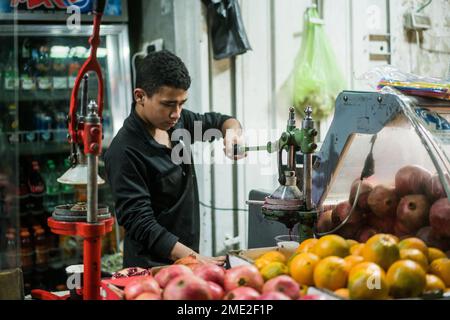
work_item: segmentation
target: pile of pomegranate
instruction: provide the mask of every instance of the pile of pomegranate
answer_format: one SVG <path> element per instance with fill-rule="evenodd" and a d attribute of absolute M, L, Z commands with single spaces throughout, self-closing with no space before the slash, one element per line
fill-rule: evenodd
<path fill-rule="evenodd" d="M 226 270 L 222 267 L 212 264 L 198 263 L 178 263 L 162 268 L 154 276 L 150 275 L 138 277 L 126 285 L 124 289 L 124 299 L 129 300 L 291 300 L 300 299 L 300 288 L 296 281 L 287 275 L 278 276 L 265 282 L 262 276 L 254 265 L 243 265 Z"/>
<path fill-rule="evenodd" d="M 364 179 L 360 188 L 360 193 L 356 207 L 351 217 L 343 227 L 339 229 L 336 233 L 347 239 L 353 239 L 363 243 L 376 233 L 385 233 L 394 234 L 402 239 L 415 236 L 420 238 L 429 246 L 438 248 L 444 251 L 450 250 L 450 204 L 437 174 L 433 175 L 425 168 L 415 165 L 408 165 L 400 169 L 396 174 L 392 185 L 375 185 Z M 319 216 L 318 225 L 318 232 L 325 232 L 334 228 L 346 218 L 354 202 L 359 180 L 355 180 L 351 187 L 349 200 L 338 204 L 333 210 L 326 211 Z"/>

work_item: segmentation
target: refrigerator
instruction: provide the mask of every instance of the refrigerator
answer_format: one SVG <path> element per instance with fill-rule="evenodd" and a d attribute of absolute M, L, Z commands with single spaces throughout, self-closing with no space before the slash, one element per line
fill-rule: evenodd
<path fill-rule="evenodd" d="M 93 1 L 33 0 L 0 0 L 0 190 L 0 270 L 20 269 L 23 275 L 25 294 L 36 288 L 48 290 L 64 290 L 66 282 L 65 268 L 70 265 L 82 263 L 82 240 L 76 237 L 53 235 L 47 225 L 47 219 L 52 213 L 56 205 L 75 203 L 83 198 L 74 187 L 60 184 L 56 181 L 70 166 L 69 160 L 70 146 L 67 140 L 67 117 L 69 110 L 71 92 L 79 69 L 89 55 L 90 50 L 89 38 L 92 33 L 92 15 L 88 15 Z M 100 32 L 101 42 L 97 54 L 102 70 L 105 89 L 103 117 L 103 152 L 107 148 L 129 113 L 132 99 L 132 83 L 128 31 L 127 0 L 108 0 Z M 103 255 L 117 253 L 120 236 L 117 228 L 103 239 Z M 113 203 L 107 184 L 99 186 L 99 203 L 107 205 L 114 216 Z M 97 100 L 97 81 L 95 75 L 90 75 L 88 99 Z M 68 13 L 67 6 L 79 4 L 79 25 L 73 26 L 73 11 Z M 99 175 L 104 178 L 104 165 L 100 156 Z"/>

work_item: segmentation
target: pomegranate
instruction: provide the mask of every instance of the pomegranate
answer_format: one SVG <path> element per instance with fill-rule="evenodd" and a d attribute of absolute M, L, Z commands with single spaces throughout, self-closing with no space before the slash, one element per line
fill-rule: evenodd
<path fill-rule="evenodd" d="M 161 295 L 149 292 L 144 292 L 135 298 L 134 300 L 161 300 Z"/>
<path fill-rule="evenodd" d="M 370 209 L 370 208 L 367 202 L 368 196 L 371 191 L 372 191 L 373 187 L 371 183 L 365 180 L 364 179 L 361 183 L 360 191 L 358 199 L 357 207 L 361 210 L 366 211 Z M 357 179 L 352 183 L 349 198 L 349 202 L 352 206 L 355 199 L 357 189 L 360 182 L 360 181 L 361 180 Z"/>
<path fill-rule="evenodd" d="M 320 214 L 320 215 L 317 222 L 317 230 L 320 232 L 325 232 L 329 231 L 334 228 L 334 226 L 332 220 L 332 210 L 328 210 Z"/>
<path fill-rule="evenodd" d="M 243 287 L 238 287 L 232 290 L 225 295 L 224 300 L 254 300 L 258 299 L 260 295 L 259 292 L 254 289 L 254 288 L 242 286 Z"/>
<path fill-rule="evenodd" d="M 262 291 L 264 294 L 272 292 L 278 292 L 282 293 L 287 296 L 291 299 L 298 299 L 299 295 L 300 288 L 297 282 L 290 277 L 286 275 L 282 275 L 271 279 L 264 284 Z"/>
<path fill-rule="evenodd" d="M 372 227 L 380 233 L 385 233 L 392 234 L 394 231 L 395 218 L 393 217 L 388 217 L 380 218 L 371 213 L 367 215 L 367 224 Z"/>
<path fill-rule="evenodd" d="M 220 300 L 224 297 L 225 293 L 223 289 L 220 285 L 216 283 L 211 281 L 207 281 L 208 287 L 209 285 L 209 290 L 213 301 L 214 300 Z"/>
<path fill-rule="evenodd" d="M 383 218 L 389 216 L 395 216 L 396 209 L 398 204 L 398 198 L 394 188 L 389 186 L 381 185 L 377 185 L 370 193 L 368 197 L 368 204 L 373 214 L 378 217 Z"/>
<path fill-rule="evenodd" d="M 211 281 L 216 283 L 223 287 L 224 284 L 225 270 L 221 267 L 217 265 L 211 264 L 201 264 L 194 268 L 194 274 L 199 277 L 207 281 Z"/>
<path fill-rule="evenodd" d="M 155 275 L 155 279 L 158 283 L 161 288 L 165 288 L 169 281 L 181 275 L 193 275 L 193 274 L 192 270 L 188 267 L 184 265 L 172 265 L 162 269 Z"/>
<path fill-rule="evenodd" d="M 193 275 L 180 275 L 168 283 L 163 293 L 164 300 L 211 300 L 212 296 L 210 291 L 210 287 L 206 281 L 200 278 Z"/>
<path fill-rule="evenodd" d="M 419 194 L 412 195 L 408 195 L 403 197 L 400 201 L 397 208 L 397 221 L 408 230 L 414 233 L 423 226 L 427 225 L 429 213 L 430 205 L 426 196 Z"/>
<path fill-rule="evenodd" d="M 276 291 L 272 291 L 270 292 L 264 293 L 257 299 L 260 300 L 292 300 L 288 296 L 280 292 Z"/>
<path fill-rule="evenodd" d="M 144 277 L 140 277 L 132 281 L 125 286 L 124 290 L 125 298 L 128 300 L 132 300 L 141 294 L 145 292 L 152 293 L 159 295 L 161 294 L 161 290 L 159 286 L 157 281 L 151 276 L 146 276 Z"/>
<path fill-rule="evenodd" d="M 447 198 L 442 198 L 437 201 L 431 206 L 429 220 L 434 233 L 440 237 L 450 237 L 450 203 Z"/>
<path fill-rule="evenodd" d="M 361 228 L 357 234 L 357 238 L 358 242 L 363 243 L 364 243 L 370 238 L 374 235 L 378 233 L 377 232 L 373 227 L 367 226 L 365 226 Z"/>
<path fill-rule="evenodd" d="M 262 289 L 264 282 L 263 278 L 256 267 L 252 265 L 242 265 L 230 269 L 226 271 L 224 281 L 224 288 L 226 292 L 228 292 L 236 288 L 243 286 L 250 287 L 255 289 L 259 291 Z"/>
<path fill-rule="evenodd" d="M 450 249 L 450 238 L 442 238 L 438 236 L 434 233 L 434 231 L 431 226 L 427 226 L 422 228 L 417 232 L 416 236 L 425 242 L 428 247 L 435 247 L 445 251 Z"/>
<path fill-rule="evenodd" d="M 445 189 L 444 189 L 442 185 L 438 174 L 435 174 L 428 180 L 426 190 L 426 194 L 430 202 L 433 202 L 446 197 Z M 448 182 L 450 180 L 447 174 L 444 175 Z"/>
<path fill-rule="evenodd" d="M 397 192 L 400 197 L 410 194 L 425 194 L 426 187 L 428 182 L 432 175 L 428 170 L 420 166 L 416 165 L 408 165 L 403 167 L 396 173 L 395 180 L 395 188 Z"/>

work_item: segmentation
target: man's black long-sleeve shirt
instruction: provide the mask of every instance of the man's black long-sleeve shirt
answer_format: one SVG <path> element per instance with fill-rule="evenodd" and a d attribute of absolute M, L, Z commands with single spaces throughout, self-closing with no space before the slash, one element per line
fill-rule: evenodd
<path fill-rule="evenodd" d="M 147 130 L 143 121 L 137 114 L 133 103 L 131 114 L 125 121 L 123 126 L 116 135 L 104 156 L 107 180 L 112 190 L 115 202 L 115 211 L 119 224 L 125 228 L 124 253 L 124 267 L 136 266 L 141 267 L 149 267 L 170 264 L 169 256 L 174 246 L 178 241 L 198 252 L 199 247 L 200 221 L 198 191 L 196 178 L 193 164 L 175 164 L 171 159 L 172 150 L 158 143 Z M 231 117 L 216 113 L 197 114 L 184 109 L 175 127 L 168 131 L 170 138 L 175 129 L 186 129 L 190 134 L 192 143 L 194 143 L 194 123 L 199 120 L 202 125 L 202 138 L 205 131 L 209 129 L 216 129 L 221 130 L 224 122 Z M 173 141 L 173 148 L 180 142 Z"/>

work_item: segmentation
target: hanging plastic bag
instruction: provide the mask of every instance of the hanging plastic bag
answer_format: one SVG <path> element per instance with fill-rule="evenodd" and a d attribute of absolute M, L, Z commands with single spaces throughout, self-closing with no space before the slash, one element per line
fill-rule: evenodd
<path fill-rule="evenodd" d="M 332 48 L 326 36 L 323 24 L 315 7 L 309 7 L 304 14 L 304 29 L 301 47 L 299 54 L 296 60 L 294 72 L 294 93 L 293 95 L 294 105 L 298 112 L 303 115 L 305 107 L 309 105 L 313 107 L 313 117 L 316 119 L 321 119 L 331 114 L 334 107 L 336 97 L 344 88 L 345 81 L 341 71 L 338 65 Z"/>
<path fill-rule="evenodd" d="M 214 59 L 218 60 L 227 58 L 244 53 L 251 49 L 242 20 L 240 8 L 237 0 L 203 0 L 203 4 L 207 5 L 208 27 L 212 41 Z"/>

